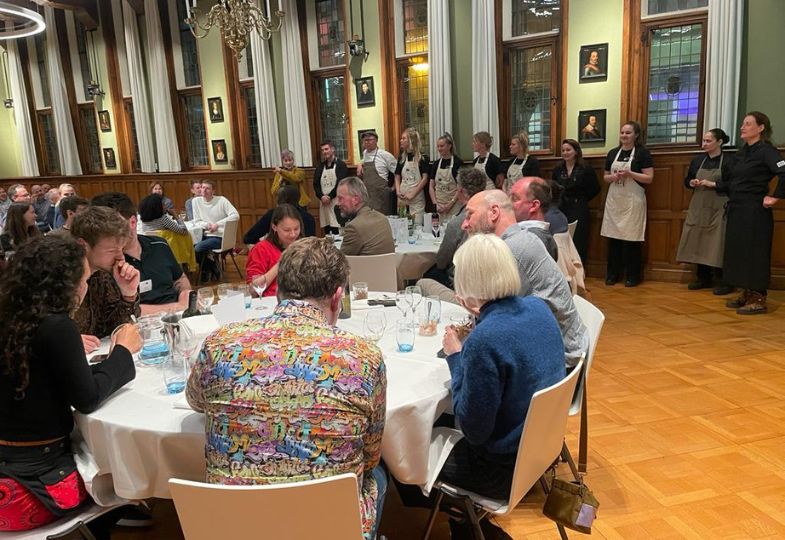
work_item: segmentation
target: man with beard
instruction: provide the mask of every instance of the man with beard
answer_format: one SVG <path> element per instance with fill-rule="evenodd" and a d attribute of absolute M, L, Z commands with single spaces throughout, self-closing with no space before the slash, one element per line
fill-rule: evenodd
<path fill-rule="evenodd" d="M 358 177 L 348 177 L 339 182 L 337 190 L 337 205 L 343 217 L 350 219 L 345 228 L 341 251 L 346 255 L 375 255 L 393 253 L 395 249 L 391 226 L 386 216 L 367 206 L 368 193 L 364 183 Z"/>

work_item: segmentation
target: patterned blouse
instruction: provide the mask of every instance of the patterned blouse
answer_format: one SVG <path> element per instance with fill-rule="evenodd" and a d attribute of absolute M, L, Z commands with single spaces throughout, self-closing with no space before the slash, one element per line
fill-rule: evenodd
<path fill-rule="evenodd" d="M 186 397 L 192 407 L 206 414 L 206 434 L 207 482 L 226 484 L 263 484 L 309 480 L 351 472 L 358 476 L 364 532 L 368 538 L 375 522 L 377 486 L 369 471 L 379 464 L 386 405 L 386 374 L 381 353 L 375 345 L 329 324 L 320 310 L 303 301 L 283 300 L 270 317 L 226 325 L 209 336 L 190 376 Z"/>

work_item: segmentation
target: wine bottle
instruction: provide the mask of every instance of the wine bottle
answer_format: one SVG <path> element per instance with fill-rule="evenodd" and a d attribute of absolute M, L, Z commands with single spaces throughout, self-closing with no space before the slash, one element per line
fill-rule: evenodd
<path fill-rule="evenodd" d="M 338 317 L 341 319 L 347 319 L 351 317 L 351 301 L 349 292 L 347 284 L 344 290 L 344 294 L 342 300 L 342 310 Z"/>
<path fill-rule="evenodd" d="M 190 290 L 189 295 L 188 307 L 183 311 L 182 318 L 186 318 L 194 316 L 200 315 L 197 303 L 197 294 L 198 294 L 196 290 Z"/>

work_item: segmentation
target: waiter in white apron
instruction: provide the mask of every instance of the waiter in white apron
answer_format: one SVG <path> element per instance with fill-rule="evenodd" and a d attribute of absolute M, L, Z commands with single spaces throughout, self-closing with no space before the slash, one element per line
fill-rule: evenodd
<path fill-rule="evenodd" d="M 520 132 L 512 137 L 509 148 L 512 158 L 508 165 L 502 188 L 509 196 L 511 186 L 519 179 L 525 176 L 540 176 L 539 162 L 536 158 L 528 154 L 528 136 L 526 132 Z"/>
<path fill-rule="evenodd" d="M 693 263 L 697 265 L 697 279 L 688 284 L 688 289 L 693 290 L 714 287 L 714 294 L 721 295 L 731 293 L 733 288 L 722 282 L 722 270 L 726 227 L 725 206 L 728 200 L 727 195 L 718 194 L 714 189 L 702 186 L 700 180 L 707 180 L 713 183 L 729 178 L 733 157 L 723 155 L 722 146 L 728 142 L 729 138 L 723 130 L 716 128 L 706 132 L 703 136 L 702 147 L 706 153 L 693 158 L 685 178 L 685 186 L 694 190 L 690 203 L 676 257 L 678 262 Z"/>
<path fill-rule="evenodd" d="M 490 152 L 493 140 L 489 133 L 482 131 L 474 134 L 472 142 L 473 151 L 477 153 L 477 157 L 473 161 L 474 168 L 482 171 L 487 176 L 486 186 L 486 190 L 501 188 L 503 186 L 505 175 L 505 169 L 500 159 L 494 154 Z"/>
<path fill-rule="evenodd" d="M 390 196 L 391 192 L 388 181 L 388 175 L 395 173 L 397 162 L 395 157 L 390 153 L 378 147 L 378 137 L 375 132 L 370 131 L 363 134 L 362 138 L 363 146 L 363 161 L 357 168 L 357 175 L 363 180 L 369 195 L 367 206 L 385 215 L 389 215 L 393 212 L 390 202 Z"/>
<path fill-rule="evenodd" d="M 606 274 L 606 285 L 612 285 L 619 281 L 624 273 L 626 277 L 625 286 L 635 287 L 642 281 L 642 246 L 645 236 L 647 209 L 645 190 L 642 184 L 650 184 L 654 178 L 653 160 L 650 153 L 643 145 L 638 143 L 641 131 L 637 122 L 628 122 L 622 126 L 620 133 L 620 146 L 613 149 L 607 154 L 604 179 L 610 184 L 606 198 L 601 231 L 602 236 L 609 238 L 608 253 L 608 264 Z"/>
<path fill-rule="evenodd" d="M 432 164 L 429 173 L 430 181 L 429 188 L 431 199 L 435 202 L 439 216 L 440 223 L 445 223 L 460 211 L 457 202 L 457 171 L 463 162 L 453 154 L 453 141 L 451 135 L 446 132 L 437 139 L 437 149 L 439 153 L 439 159 Z"/>
<path fill-rule="evenodd" d="M 335 157 L 335 146 L 328 141 L 322 144 L 320 148 L 323 161 L 316 169 L 314 175 L 314 190 L 319 202 L 319 209 L 320 225 L 323 229 L 325 234 L 338 234 L 340 225 L 335 211 L 338 182 L 349 175 L 347 167 L 343 161 Z"/>
<path fill-rule="evenodd" d="M 419 133 L 413 128 L 408 128 L 402 133 L 400 141 L 402 153 L 397 166 L 395 176 L 395 186 L 399 207 L 404 206 L 408 207 L 408 213 L 414 217 L 415 223 L 419 220 L 422 224 L 422 217 L 425 211 L 425 196 L 423 190 L 428 180 L 428 166 L 427 161 L 421 154 Z"/>

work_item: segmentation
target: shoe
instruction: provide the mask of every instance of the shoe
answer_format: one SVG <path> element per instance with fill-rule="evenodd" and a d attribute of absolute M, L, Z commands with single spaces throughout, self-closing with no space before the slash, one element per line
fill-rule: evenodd
<path fill-rule="evenodd" d="M 465 520 L 450 519 L 449 522 L 451 534 L 450 538 L 453 540 L 473 540 L 474 536 L 471 524 Z M 483 535 L 486 540 L 514 540 L 511 536 L 502 529 L 493 523 L 488 519 L 481 519 L 480 525 Z"/>
<path fill-rule="evenodd" d="M 729 285 L 723 285 L 725 284 L 716 286 L 713 290 L 713 294 L 720 296 L 729 294 L 734 292 L 735 288 Z"/>
<path fill-rule="evenodd" d="M 143 504 L 135 506 L 131 506 L 124 511 L 121 518 L 117 521 L 116 525 L 126 527 L 148 527 L 153 525 L 153 519 L 151 510 Z"/>
<path fill-rule="evenodd" d="M 726 307 L 733 309 L 738 309 L 744 306 L 747 302 L 748 292 L 745 288 L 739 296 L 734 299 L 726 301 Z"/>
<path fill-rule="evenodd" d="M 608 276 L 605 280 L 605 285 L 608 286 L 612 286 L 616 284 L 619 280 L 618 277 L 612 276 Z"/>
<path fill-rule="evenodd" d="M 688 290 L 697 290 L 704 289 L 712 287 L 712 283 L 708 281 L 704 281 L 699 279 L 691 282 L 687 285 Z"/>
<path fill-rule="evenodd" d="M 641 282 L 641 279 L 637 278 L 630 278 L 625 281 L 625 287 L 634 287 L 638 286 Z"/>
<path fill-rule="evenodd" d="M 756 292 L 748 292 L 746 303 L 741 307 L 736 310 L 736 313 L 740 315 L 746 315 L 763 314 L 768 312 L 766 296 Z"/>

